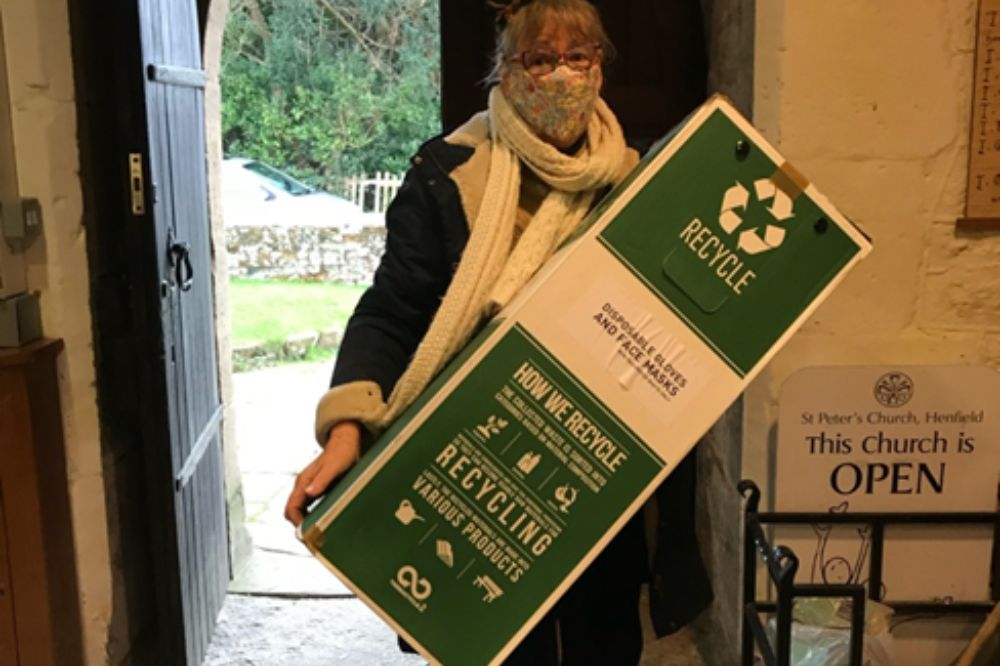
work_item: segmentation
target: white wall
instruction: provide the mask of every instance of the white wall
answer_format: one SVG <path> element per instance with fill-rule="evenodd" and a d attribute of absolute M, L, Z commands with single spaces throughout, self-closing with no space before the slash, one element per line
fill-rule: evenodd
<path fill-rule="evenodd" d="M 14 138 L 20 195 L 38 198 L 43 210 L 43 237 L 29 252 L 28 289 L 40 291 L 45 336 L 64 338 L 66 346 L 59 367 L 70 495 L 72 506 L 83 634 L 87 664 L 103 664 L 111 611 L 111 571 L 96 400 L 85 229 L 82 224 L 82 209 L 76 129 L 76 113 L 66 0 L 0 0 L 9 74 Z"/>
<path fill-rule="evenodd" d="M 743 475 L 770 486 L 769 456 L 774 444 L 778 392 L 784 380 L 795 370 L 810 365 L 903 364 L 982 364 L 1000 368 L 1000 233 L 955 233 L 955 219 L 963 215 L 972 85 L 976 0 L 757 0 L 754 122 L 782 153 L 874 240 L 874 250 L 746 392 Z M 950 663 L 943 651 L 926 663 Z"/>
<path fill-rule="evenodd" d="M 805 365 L 888 363 L 960 363 L 1000 365 L 1000 233 L 956 233 L 955 220 L 963 214 L 972 79 L 975 0 L 880 1 L 762 0 L 758 1 L 754 124 L 822 191 L 873 238 L 875 248 L 772 363 L 748 391 L 745 471 L 765 479 L 766 471 L 752 447 L 766 440 L 775 419 L 777 390 L 788 374 Z"/>

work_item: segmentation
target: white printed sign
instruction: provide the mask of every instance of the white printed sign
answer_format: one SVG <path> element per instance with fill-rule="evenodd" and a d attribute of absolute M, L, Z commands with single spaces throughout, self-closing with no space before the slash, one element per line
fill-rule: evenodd
<path fill-rule="evenodd" d="M 776 511 L 826 512 L 991 512 L 996 510 L 1000 455 L 1000 374 L 986 367 L 952 366 L 807 367 L 788 378 L 781 391 L 775 487 Z M 982 600 L 987 598 L 993 527 L 919 526 L 889 527 L 886 533 L 882 594 L 885 599 L 947 599 Z M 798 529 L 781 529 L 782 542 L 794 549 L 801 563 L 799 581 L 822 583 L 867 582 L 872 530 L 863 526 L 815 525 Z M 942 560 L 954 566 L 941 568 Z"/>
<path fill-rule="evenodd" d="M 781 511 L 827 511 L 845 503 L 849 511 L 995 511 L 1000 467 L 1000 374 L 986 367 L 929 366 L 904 368 L 869 366 L 806 368 L 789 377 L 781 392 L 777 459 L 776 508 Z"/>

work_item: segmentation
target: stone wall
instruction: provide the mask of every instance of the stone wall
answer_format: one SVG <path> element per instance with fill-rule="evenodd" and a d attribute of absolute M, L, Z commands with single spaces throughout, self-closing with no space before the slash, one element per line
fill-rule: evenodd
<path fill-rule="evenodd" d="M 347 284 L 369 284 L 383 252 L 385 243 L 385 227 L 365 228 L 356 233 L 345 233 L 339 229 L 330 227 L 246 227 L 226 227 L 225 236 L 229 275 L 243 277 L 297 279 L 336 282 Z"/>
<path fill-rule="evenodd" d="M 706 663 L 724 665 L 737 664 L 740 641 L 742 552 L 742 520 L 741 499 L 736 489 L 741 467 L 742 417 L 742 399 L 738 399 L 699 443 L 697 449 L 698 480 L 696 525 L 703 556 L 713 589 L 714 601 L 695 623 L 700 651 Z M 743 0 L 702 0 L 709 61 L 708 92 L 725 94 L 745 116 L 751 117 L 753 101 L 754 5 Z"/>
<path fill-rule="evenodd" d="M 0 14 L 7 58 L 18 187 L 21 196 L 38 198 L 42 208 L 43 236 L 31 246 L 26 255 L 28 290 L 39 292 L 44 335 L 63 339 L 66 348 L 57 361 L 79 594 L 84 656 L 87 665 L 107 664 L 107 645 L 112 608 L 112 551 L 108 533 L 109 522 L 96 397 L 86 230 L 84 226 L 77 132 L 77 119 L 67 4 L 64 0 L 0 0 Z"/>
<path fill-rule="evenodd" d="M 707 86 L 709 93 L 721 93 L 727 96 L 744 115 L 751 116 L 754 92 L 753 85 L 754 23 L 754 4 L 743 0 L 701 0 L 706 32 L 707 51 L 709 68 Z"/>
<path fill-rule="evenodd" d="M 223 157 L 220 77 L 223 36 L 230 3 L 226 0 L 199 0 L 199 13 L 203 28 L 203 62 L 206 73 L 206 85 L 204 101 L 207 179 L 213 265 L 217 354 L 220 398 L 223 405 L 222 440 L 224 475 L 231 571 L 239 571 L 252 553 L 252 543 L 245 525 L 246 516 L 236 434 L 236 413 L 234 396 L 232 348 L 228 276 L 228 255 L 221 250 L 225 245 L 221 195 L 221 168 Z"/>
<path fill-rule="evenodd" d="M 743 474 L 758 481 L 767 500 L 772 486 L 779 392 L 786 378 L 802 367 L 822 365 L 915 364 L 975 364 L 1000 368 L 1000 272 L 1000 233 L 956 231 L 955 220 L 963 214 L 971 110 L 976 0 L 904 0 L 820 2 L 816 0 L 778 0 L 757 3 L 754 122 L 790 161 L 874 240 L 874 251 L 848 277 L 745 392 Z M 951 663 L 980 620 L 908 621 L 906 631 L 922 641 L 918 656 L 897 655 L 898 662 L 916 666 Z"/>

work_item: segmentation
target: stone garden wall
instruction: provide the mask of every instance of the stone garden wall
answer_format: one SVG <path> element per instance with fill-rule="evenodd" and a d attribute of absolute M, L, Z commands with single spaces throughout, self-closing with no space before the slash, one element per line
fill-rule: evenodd
<path fill-rule="evenodd" d="M 349 284 L 369 284 L 384 250 L 386 229 L 382 226 L 367 227 L 355 232 L 347 232 L 331 227 L 268 227 L 232 226 L 225 229 L 225 240 L 230 276 L 325 281 Z"/>

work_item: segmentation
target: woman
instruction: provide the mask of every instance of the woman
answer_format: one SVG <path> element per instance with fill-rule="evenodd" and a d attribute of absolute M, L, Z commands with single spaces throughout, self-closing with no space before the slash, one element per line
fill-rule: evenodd
<path fill-rule="evenodd" d="M 316 436 L 325 449 L 299 475 L 286 507 L 286 517 L 297 526 L 302 521 L 304 506 L 359 459 L 364 445 L 401 413 L 489 316 L 505 305 L 575 227 L 606 190 L 625 176 L 638 161 L 638 155 L 626 146 L 619 122 L 599 96 L 603 63 L 611 48 L 596 11 L 587 0 L 538 0 L 503 3 L 489 107 L 448 136 L 433 139 L 421 147 L 387 215 L 387 248 L 370 289 L 362 296 L 345 332 L 330 388 L 317 407 Z M 639 588 L 648 570 L 642 527 L 638 518 L 630 522 L 507 661 L 512 664 L 637 663 L 642 643 L 638 612 Z"/>

